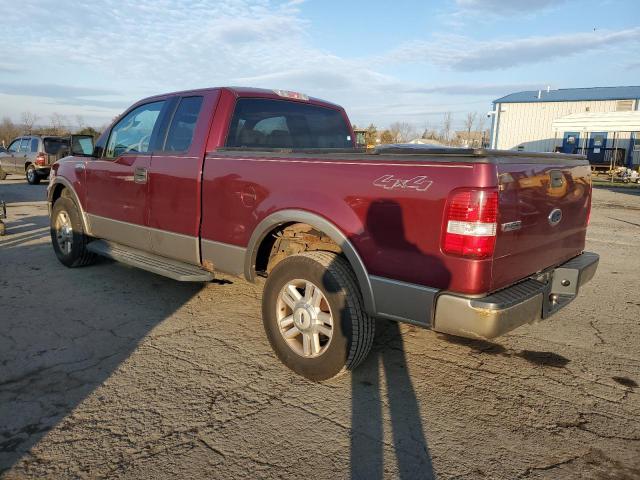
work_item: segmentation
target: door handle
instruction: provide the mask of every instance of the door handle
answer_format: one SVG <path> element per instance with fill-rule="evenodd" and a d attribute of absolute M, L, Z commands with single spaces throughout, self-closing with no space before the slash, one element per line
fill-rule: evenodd
<path fill-rule="evenodd" d="M 146 168 L 140 167 L 136 167 L 134 170 L 134 182 L 140 184 L 146 184 L 148 179 L 148 172 Z"/>

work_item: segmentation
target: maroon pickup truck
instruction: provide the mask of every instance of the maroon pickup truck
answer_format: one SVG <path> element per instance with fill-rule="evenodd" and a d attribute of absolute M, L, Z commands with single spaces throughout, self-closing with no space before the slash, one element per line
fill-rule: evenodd
<path fill-rule="evenodd" d="M 453 335 L 482 339 L 496 337 L 519 326 L 547 318 L 574 299 L 582 285 L 594 276 L 599 256 L 583 251 L 591 204 L 590 167 L 584 158 L 571 155 L 451 148 L 412 149 L 406 146 L 392 146 L 372 152 L 357 151 L 349 121 L 342 107 L 294 92 L 238 88 L 211 88 L 156 96 L 140 101 L 115 120 L 96 143 L 91 156 L 77 152 L 53 165 L 48 193 L 53 248 L 60 261 L 69 268 L 90 264 L 98 254 L 181 281 L 209 282 L 217 272 L 243 276 L 250 281 L 265 277 L 262 305 L 264 328 L 278 358 L 297 373 L 314 380 L 325 380 L 358 365 L 366 356 L 374 338 L 374 317 L 405 322 Z"/>

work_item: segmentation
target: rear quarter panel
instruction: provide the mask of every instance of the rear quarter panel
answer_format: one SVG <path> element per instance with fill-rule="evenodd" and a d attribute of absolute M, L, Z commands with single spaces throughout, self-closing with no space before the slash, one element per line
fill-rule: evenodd
<path fill-rule="evenodd" d="M 304 210 L 323 217 L 335 225 L 347 236 L 358 252 L 370 274 L 437 288 L 472 293 L 487 291 L 491 283 L 491 260 L 475 261 L 443 255 L 440 250 L 444 205 L 452 187 L 473 186 L 481 187 L 496 186 L 495 165 L 465 163 L 462 157 L 458 163 L 402 161 L 381 156 L 375 161 L 330 160 L 319 158 L 292 158 L 264 157 L 248 152 L 232 156 L 210 153 L 205 160 L 203 176 L 203 219 L 201 231 L 203 239 L 246 247 L 257 224 L 267 216 L 279 210 L 292 209 Z M 389 175 L 400 181 L 426 176 L 431 183 L 428 188 L 421 190 L 379 180 Z"/>

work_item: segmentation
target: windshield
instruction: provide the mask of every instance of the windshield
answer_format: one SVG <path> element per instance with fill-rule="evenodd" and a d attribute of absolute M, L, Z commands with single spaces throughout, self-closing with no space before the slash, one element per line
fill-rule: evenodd
<path fill-rule="evenodd" d="M 334 109 L 292 101 L 255 98 L 244 98 L 237 101 L 226 144 L 227 147 L 300 148 L 353 148 L 353 142 L 348 125 L 341 111 Z"/>

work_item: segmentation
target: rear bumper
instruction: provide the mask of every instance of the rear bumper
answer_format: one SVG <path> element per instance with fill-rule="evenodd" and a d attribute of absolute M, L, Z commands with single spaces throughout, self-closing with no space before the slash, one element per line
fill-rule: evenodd
<path fill-rule="evenodd" d="M 473 298 L 447 293 L 440 294 L 436 301 L 433 329 L 439 332 L 475 339 L 489 339 L 499 336 L 525 324 L 547 318 L 568 304 L 578 295 L 580 287 L 592 279 L 598 266 L 599 257 L 596 253 L 584 252 L 584 253 L 553 269 L 485 297 Z"/>

